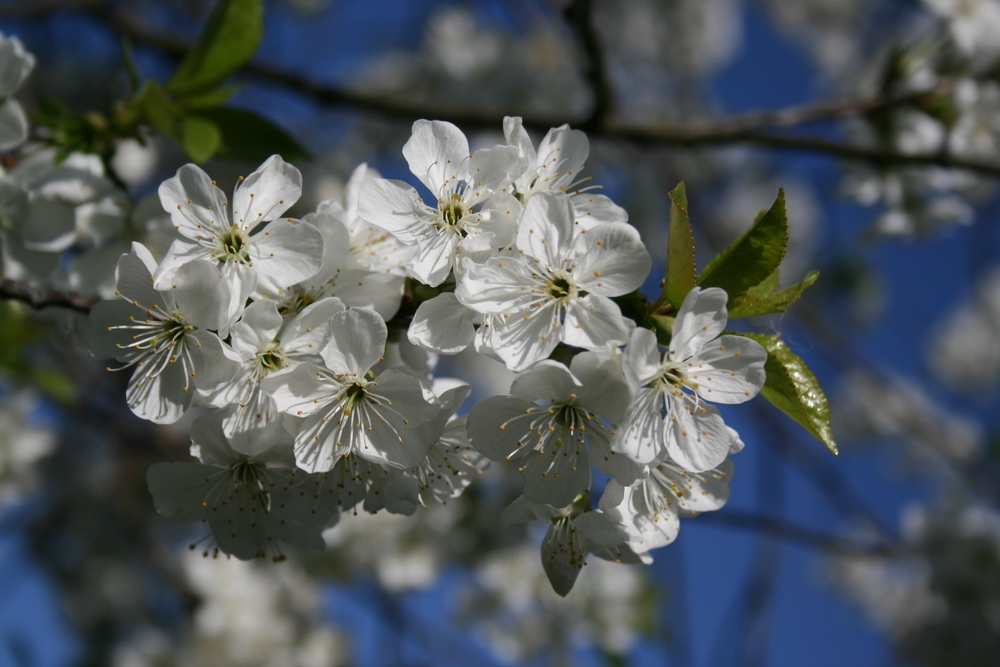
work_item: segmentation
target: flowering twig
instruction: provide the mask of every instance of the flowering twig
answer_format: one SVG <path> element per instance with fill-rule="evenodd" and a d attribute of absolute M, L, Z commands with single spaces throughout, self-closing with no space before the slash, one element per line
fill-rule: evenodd
<path fill-rule="evenodd" d="M 0 298 L 21 301 L 37 309 L 49 307 L 64 307 L 85 314 L 89 313 L 94 305 L 93 301 L 76 294 L 44 289 L 33 286 L 26 282 L 8 279 L 3 279 L 0 283 Z"/>

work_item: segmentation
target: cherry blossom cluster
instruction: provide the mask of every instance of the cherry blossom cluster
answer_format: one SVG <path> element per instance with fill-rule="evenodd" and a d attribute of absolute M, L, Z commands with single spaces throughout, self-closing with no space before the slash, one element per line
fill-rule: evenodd
<path fill-rule="evenodd" d="M 117 262 L 115 297 L 92 310 L 92 351 L 131 373 L 125 400 L 136 415 L 157 423 L 176 423 L 190 408 L 209 409 L 191 422 L 192 462 L 157 463 L 147 480 L 159 512 L 170 517 L 207 522 L 218 551 L 241 558 L 281 557 L 281 541 L 323 548 L 322 532 L 350 507 L 412 515 L 418 506 L 455 498 L 490 461 L 509 462 L 524 475 L 523 494 L 501 516 L 507 524 L 542 519 L 550 525 L 542 543 L 543 566 L 558 594 L 568 593 L 589 554 L 619 562 L 649 561 L 647 551 L 674 541 L 681 517 L 722 507 L 733 468 L 728 456 L 743 446 L 712 403 L 741 403 L 756 395 L 764 383 L 765 349 L 745 336 L 725 335 L 727 294 L 722 288 L 691 289 L 675 317 L 669 345 L 661 348 L 656 334 L 626 317 L 613 299 L 639 290 L 650 272 L 651 258 L 625 213 L 582 175 L 590 147 L 583 131 L 553 128 L 536 148 L 516 117 L 504 121 L 506 144 L 471 152 L 467 138 L 450 122 L 418 121 L 402 152 L 419 185 L 385 179 L 363 164 L 347 185 L 345 202 L 327 201 L 301 220 L 285 216 L 301 195 L 301 173 L 276 155 L 237 184 L 231 198 L 198 166 L 187 164 L 159 187 L 159 197 L 178 235 L 160 261 L 139 242 Z M 518 373 L 507 394 L 483 399 L 465 416 L 455 416 L 472 387 L 431 373 L 434 357 L 471 347 Z M 609 479 L 599 503 L 592 502 L 593 466 Z"/>

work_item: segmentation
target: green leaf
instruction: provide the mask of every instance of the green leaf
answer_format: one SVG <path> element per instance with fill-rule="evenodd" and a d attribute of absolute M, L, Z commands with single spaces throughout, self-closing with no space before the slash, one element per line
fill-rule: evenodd
<path fill-rule="evenodd" d="M 637 325 L 642 326 L 646 318 L 647 310 L 647 297 L 637 290 L 627 294 L 610 298 L 619 308 L 623 316 L 633 320 Z"/>
<path fill-rule="evenodd" d="M 784 193 L 782 187 L 773 206 L 757 218 L 752 226 L 738 237 L 730 247 L 720 253 L 704 268 L 696 284 L 702 287 L 719 287 L 726 290 L 731 301 L 767 279 L 777 270 L 785 254 L 788 241 L 788 232 Z"/>
<path fill-rule="evenodd" d="M 669 224 L 666 273 L 660 302 L 662 303 L 664 299 L 676 308 L 680 307 L 686 295 L 697 283 L 697 274 L 695 258 L 695 242 L 687 210 L 687 200 L 685 184 L 681 182 L 670 194 L 671 204 Z"/>
<path fill-rule="evenodd" d="M 222 157 L 236 159 L 258 164 L 274 154 L 280 154 L 287 162 L 308 158 L 306 151 L 300 146 L 296 140 L 275 124 L 254 112 L 230 107 L 199 110 L 197 115 L 211 121 L 217 125 L 222 134 L 221 144 L 217 154 Z"/>
<path fill-rule="evenodd" d="M 778 283 L 778 272 L 776 271 L 767 279 L 744 294 L 731 300 L 729 304 L 729 319 L 774 313 L 785 312 L 787 307 L 799 299 L 805 289 L 812 285 L 819 278 L 819 271 L 813 270 L 801 282 L 780 291 L 774 291 Z"/>
<path fill-rule="evenodd" d="M 765 365 L 766 379 L 761 395 L 817 437 L 836 455 L 838 451 L 832 432 L 828 401 L 816 378 L 804 361 L 790 350 L 778 336 L 752 333 L 728 332 L 747 337 L 760 343 L 769 354 Z"/>
<path fill-rule="evenodd" d="M 184 118 L 172 100 L 168 98 L 162 87 L 155 80 L 147 80 L 136 96 L 135 100 L 142 110 L 148 123 L 179 143 L 183 143 L 183 130 Z"/>
<path fill-rule="evenodd" d="M 216 89 L 211 90 L 205 93 L 193 96 L 186 96 L 182 97 L 177 100 L 178 105 L 188 110 L 200 110 L 219 107 L 226 103 L 233 94 L 243 87 L 243 84 L 237 84 Z"/>
<path fill-rule="evenodd" d="M 203 163 L 215 154 L 221 143 L 222 136 L 218 126 L 210 120 L 196 116 L 190 116 L 183 121 L 183 147 L 186 153 L 197 163 Z"/>
<path fill-rule="evenodd" d="M 123 58 L 130 86 L 130 91 L 133 95 L 138 91 L 140 83 L 140 75 L 136 61 L 135 61 L 130 38 L 126 35 L 121 38 L 121 45 Z"/>
<path fill-rule="evenodd" d="M 167 86 L 170 91 L 178 96 L 205 92 L 217 86 L 232 73 L 247 62 L 253 56 L 263 36 L 263 0 L 221 0 L 216 6 L 197 42 L 178 67 Z"/>

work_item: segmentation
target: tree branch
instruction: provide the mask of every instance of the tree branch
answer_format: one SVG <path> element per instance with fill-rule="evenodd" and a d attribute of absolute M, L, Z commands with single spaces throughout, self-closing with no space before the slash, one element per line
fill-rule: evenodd
<path fill-rule="evenodd" d="M 912 166 L 937 166 L 967 170 L 1000 179 L 1000 163 L 968 159 L 944 153 L 907 154 L 893 149 L 844 143 L 818 137 L 775 133 L 772 128 L 785 129 L 807 123 L 863 113 L 901 101 L 899 97 L 884 97 L 826 102 L 758 112 L 691 124 L 660 123 L 645 127 L 621 125 L 604 118 L 597 125 L 592 121 L 606 112 L 610 97 L 604 75 L 592 73 L 603 70 L 602 57 L 598 51 L 596 64 L 589 67 L 591 81 L 598 82 L 596 106 L 589 118 L 571 118 L 521 113 L 524 127 L 542 132 L 566 122 L 577 127 L 586 127 L 592 136 L 609 140 L 629 142 L 641 148 L 664 147 L 692 148 L 749 145 L 768 149 L 825 154 L 834 157 L 883 165 Z M 409 121 L 424 118 L 448 120 L 467 129 L 498 129 L 500 115 L 518 115 L 517 111 L 487 112 L 432 103 L 395 100 L 379 95 L 318 84 L 302 76 L 262 63 L 251 63 L 243 70 L 262 80 L 285 86 L 328 106 L 348 106 L 388 118 Z M 185 55 L 189 47 L 187 41 L 146 27 L 132 17 L 87 4 L 83 7 L 103 19 L 115 30 L 135 40 L 177 56 Z"/>
<path fill-rule="evenodd" d="M 604 53 L 593 23 L 591 0 L 574 0 L 566 9 L 565 13 L 572 26 L 586 58 L 585 76 L 589 83 L 594 100 L 591 114 L 578 126 L 588 132 L 599 131 L 604 125 L 606 119 L 612 114 L 614 102 L 614 92 L 606 69 Z"/>
<path fill-rule="evenodd" d="M 7 299 L 20 301 L 38 309 L 52 306 L 68 308 L 87 315 L 95 304 L 93 300 L 71 293 L 64 293 L 35 287 L 26 282 L 8 279 L 3 279 L 0 283 L 0 299 Z"/>
<path fill-rule="evenodd" d="M 698 521 L 762 533 L 780 539 L 789 541 L 811 548 L 851 556 L 890 556 L 896 553 L 896 548 L 889 544 L 883 542 L 872 544 L 866 544 L 819 531 L 774 517 L 733 509 L 724 509 L 720 511 L 700 514 L 697 518 Z"/>

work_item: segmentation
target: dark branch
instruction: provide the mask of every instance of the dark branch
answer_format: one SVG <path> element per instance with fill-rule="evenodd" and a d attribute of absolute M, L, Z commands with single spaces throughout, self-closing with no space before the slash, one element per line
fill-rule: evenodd
<path fill-rule="evenodd" d="M 37 309 L 48 307 L 64 307 L 87 315 L 95 304 L 92 300 L 70 293 L 65 293 L 34 287 L 25 282 L 8 279 L 3 279 L 0 283 L 0 298 L 21 301 Z"/>
<path fill-rule="evenodd" d="M 786 129 L 807 123 L 863 113 L 902 102 L 899 98 L 886 97 L 828 102 L 758 112 L 692 124 L 658 123 L 645 127 L 619 125 L 607 119 L 611 95 L 597 38 L 589 21 L 580 36 L 588 57 L 588 78 L 594 86 L 595 107 L 587 118 L 548 117 L 506 110 L 506 115 L 520 115 L 526 128 L 543 132 L 564 122 L 587 129 L 594 137 L 629 142 L 640 147 L 672 147 L 691 148 L 748 145 L 766 149 L 817 153 L 839 158 L 883 165 L 912 166 L 938 166 L 965 170 L 1000 179 L 1000 163 L 969 159 L 941 152 L 910 154 L 887 148 L 849 144 L 817 137 L 776 133 L 776 129 Z M 448 120 L 467 129 L 497 129 L 500 114 L 419 102 L 405 102 L 367 93 L 321 85 L 293 73 L 257 63 L 248 65 L 244 70 L 263 80 L 289 87 L 327 106 L 348 106 L 389 118 L 409 121 L 424 118 Z M 134 19 L 109 9 L 107 3 L 99 0 L 43 0 L 39 2 L 21 2 L 0 7 L 0 17 L 32 16 L 58 10 L 82 10 L 99 17 L 118 32 L 177 56 L 185 54 L 189 47 L 188 41 L 149 29 Z M 580 26 L 577 13 L 589 15 L 589 10 L 573 10 L 590 4 L 577 0 L 569 11 L 575 25 Z"/>
<path fill-rule="evenodd" d="M 944 153 L 906 154 L 892 149 L 848 144 L 816 137 L 775 133 L 773 128 L 787 128 L 810 122 L 863 113 L 886 105 L 900 103 L 898 98 L 867 98 L 807 105 L 780 110 L 766 111 L 686 125 L 662 123 L 647 127 L 623 126 L 606 119 L 592 128 L 590 119 L 521 114 L 524 127 L 542 132 L 566 122 L 577 127 L 586 127 L 592 136 L 610 140 L 625 141 L 640 147 L 678 147 L 689 148 L 752 145 L 770 149 L 818 153 L 840 158 L 884 165 L 935 166 L 963 169 L 1000 179 L 1000 163 L 966 159 Z M 251 63 L 244 70 L 262 80 L 286 86 L 329 106 L 348 106 L 392 119 L 411 121 L 422 118 L 445 119 L 467 129 L 497 129 L 500 115 L 519 115 L 516 110 L 490 113 L 434 103 L 399 101 L 372 94 L 322 85 L 301 76 L 262 63 Z M 177 56 L 186 54 L 189 44 L 184 40 L 149 29 L 131 17 L 91 8 L 117 31 L 141 42 Z"/>
<path fill-rule="evenodd" d="M 833 535 L 783 520 L 779 518 L 732 509 L 724 509 L 717 512 L 700 514 L 696 520 L 766 534 L 772 537 L 796 543 L 811 548 L 843 555 L 860 556 L 890 556 L 896 553 L 896 548 L 884 542 L 867 544 Z"/>
<path fill-rule="evenodd" d="M 593 107 L 589 117 L 579 124 L 580 128 L 590 132 L 597 132 L 604 126 L 606 119 L 612 115 L 614 100 L 614 92 L 606 69 L 604 52 L 594 26 L 592 15 L 592 5 L 590 0 L 575 0 L 566 8 L 566 16 L 573 28 L 586 59 L 585 76 L 589 84 L 593 97 Z"/>

